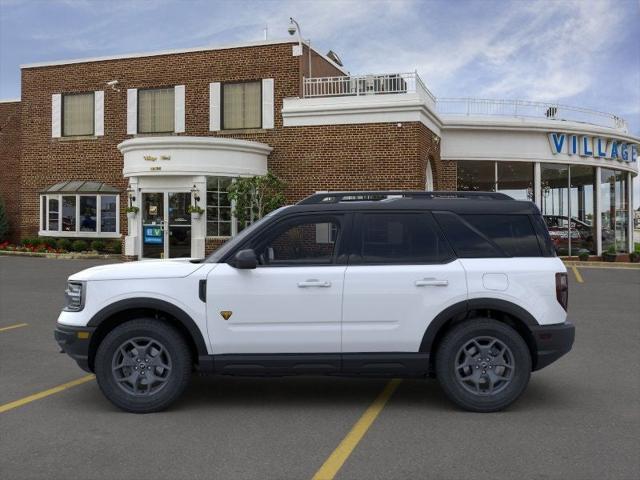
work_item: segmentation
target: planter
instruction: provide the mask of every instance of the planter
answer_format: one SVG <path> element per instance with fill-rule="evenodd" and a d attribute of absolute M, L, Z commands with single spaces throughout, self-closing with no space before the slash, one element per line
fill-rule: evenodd
<path fill-rule="evenodd" d="M 640 252 L 634 252 L 630 254 L 629 253 L 629 258 L 630 262 L 635 263 L 640 263 Z"/>
<path fill-rule="evenodd" d="M 135 212 L 127 212 L 127 218 L 129 222 L 133 221 L 136 217 L 137 213 Z"/>
<path fill-rule="evenodd" d="M 191 216 L 192 221 L 198 220 L 202 217 L 202 213 L 198 212 L 193 212 L 192 211 Z"/>
<path fill-rule="evenodd" d="M 603 257 L 603 261 L 608 262 L 615 262 L 617 261 L 618 255 L 617 253 L 609 253 L 605 252 L 602 256 Z"/>

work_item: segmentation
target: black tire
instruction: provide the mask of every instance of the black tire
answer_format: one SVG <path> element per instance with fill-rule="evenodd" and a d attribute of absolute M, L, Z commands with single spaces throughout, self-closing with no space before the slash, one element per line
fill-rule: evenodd
<path fill-rule="evenodd" d="M 436 355 L 436 375 L 441 386 L 447 396 L 457 405 L 465 410 L 477 412 L 492 412 L 504 409 L 517 400 L 527 387 L 531 372 L 531 356 L 527 344 L 516 330 L 505 324 L 495 320 L 482 318 L 468 320 L 452 328 L 445 336 L 439 346 Z M 474 351 L 483 352 L 476 355 L 471 355 Z"/>
<path fill-rule="evenodd" d="M 115 405 L 125 411 L 135 413 L 149 413 L 164 410 L 179 397 L 189 383 L 192 369 L 192 358 L 187 344 L 181 333 L 163 321 L 149 318 L 142 318 L 129 321 L 120 325 L 107 334 L 98 347 L 95 359 L 95 371 L 99 387 L 105 396 Z M 133 345 L 140 345 L 139 350 Z M 127 380 L 134 377 L 135 381 Z"/>

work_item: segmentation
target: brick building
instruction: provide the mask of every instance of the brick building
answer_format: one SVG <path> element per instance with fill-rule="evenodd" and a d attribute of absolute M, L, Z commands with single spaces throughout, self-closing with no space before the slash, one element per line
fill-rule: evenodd
<path fill-rule="evenodd" d="M 481 189 L 505 191 L 515 197 L 536 201 L 558 233 L 559 248 L 585 248 L 598 253 L 612 241 L 620 251 L 628 250 L 630 242 L 631 181 L 637 173 L 637 137 L 628 135 L 625 123 L 616 116 L 555 105 L 519 102 L 520 112 L 506 111 L 510 103 L 434 98 L 416 73 L 353 76 L 331 59 L 304 46 L 300 56 L 296 41 L 268 41 L 259 43 L 22 65 L 21 100 L 0 102 L 0 156 L 4 167 L 0 175 L 0 192 L 7 205 L 14 240 L 29 236 L 124 239 L 125 255 L 136 258 L 202 256 L 240 229 L 225 191 L 232 178 L 273 172 L 286 182 L 286 196 L 292 203 L 317 190 L 388 189 Z M 195 203 L 206 211 L 199 219 L 186 213 L 186 207 Z M 125 214 L 129 205 L 140 208 L 137 214 Z M 572 141 L 581 148 L 571 151 Z"/>

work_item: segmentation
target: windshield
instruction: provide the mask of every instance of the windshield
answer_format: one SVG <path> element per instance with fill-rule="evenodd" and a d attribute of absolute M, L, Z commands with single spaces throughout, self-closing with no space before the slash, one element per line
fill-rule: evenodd
<path fill-rule="evenodd" d="M 250 234 L 264 224 L 269 219 L 279 212 L 280 212 L 289 207 L 287 206 L 283 206 L 269 213 L 259 220 L 247 227 L 234 237 L 230 239 L 207 257 L 204 261 L 208 263 L 217 263 L 230 251 L 245 240 Z"/>

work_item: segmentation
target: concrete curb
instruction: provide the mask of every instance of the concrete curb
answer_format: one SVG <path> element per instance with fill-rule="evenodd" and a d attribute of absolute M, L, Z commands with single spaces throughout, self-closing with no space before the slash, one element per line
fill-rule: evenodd
<path fill-rule="evenodd" d="M 613 262 L 609 262 L 567 261 L 563 261 L 566 266 L 572 266 L 584 268 L 590 268 L 613 269 L 623 269 L 640 270 L 640 263 L 620 262 L 619 263 Z"/>
<path fill-rule="evenodd" d="M 88 253 L 52 253 L 30 252 L 24 252 L 0 250 L 0 255 L 30 257 L 40 257 L 52 259 L 68 260 L 71 259 L 114 259 L 121 260 L 121 254 L 110 254 Z"/>

